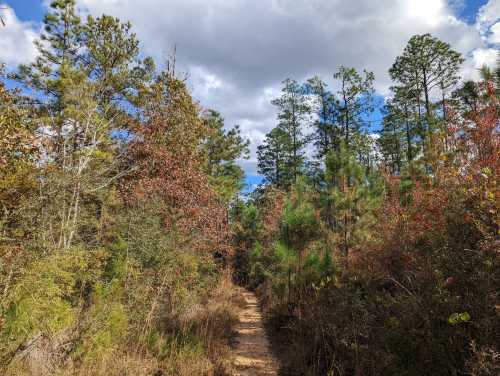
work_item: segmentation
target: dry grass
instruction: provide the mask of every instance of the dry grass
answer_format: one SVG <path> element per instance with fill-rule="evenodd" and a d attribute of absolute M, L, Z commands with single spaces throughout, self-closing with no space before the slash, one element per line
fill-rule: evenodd
<path fill-rule="evenodd" d="M 139 343 L 128 343 L 124 340 L 121 345 L 113 349 L 99 360 L 74 361 L 70 358 L 62 365 L 35 363 L 25 358 L 15 360 L 6 371 L 5 376 L 91 376 L 147 376 L 224 376 L 233 374 L 233 362 L 230 344 L 238 318 L 239 311 L 244 303 L 240 289 L 233 285 L 230 273 L 224 271 L 217 285 L 202 302 L 194 303 L 185 309 L 182 314 L 165 323 L 166 332 L 156 338 L 155 342 L 147 348 Z"/>

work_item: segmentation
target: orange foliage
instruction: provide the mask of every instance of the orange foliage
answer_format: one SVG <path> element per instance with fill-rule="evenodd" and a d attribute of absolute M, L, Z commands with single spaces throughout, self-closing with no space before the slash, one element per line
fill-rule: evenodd
<path fill-rule="evenodd" d="M 260 207 L 263 227 L 262 232 L 265 236 L 263 242 L 268 245 L 274 240 L 280 228 L 281 220 L 286 198 L 286 194 L 278 189 L 272 188 L 268 188 L 268 190 L 265 194 L 262 199 L 264 201 Z"/>
<path fill-rule="evenodd" d="M 499 231 L 500 192 L 498 179 L 500 171 L 499 103 L 491 85 L 487 85 L 489 98 L 485 105 L 467 119 L 461 119 L 451 116 L 448 131 L 447 140 L 436 139 L 437 161 L 433 164 L 434 176 L 425 178 L 411 177 L 412 188 L 406 193 L 401 193 L 401 179 L 397 177 L 386 177 L 387 194 L 383 204 L 377 213 L 378 222 L 375 233 L 378 234 L 377 241 L 360 254 L 356 263 L 360 268 L 384 274 L 396 275 L 403 270 L 416 269 L 425 262 L 427 253 L 446 245 L 472 242 L 475 237 L 489 240 L 488 250 Z M 453 150 L 446 150 L 445 146 L 453 145 Z M 472 229 L 469 234 L 463 229 Z"/>
<path fill-rule="evenodd" d="M 194 248 L 201 251 L 230 251 L 229 234 L 226 209 L 219 202 L 217 195 L 210 186 L 206 175 L 203 171 L 203 162 L 200 146 L 205 132 L 204 125 L 199 116 L 197 106 L 192 100 L 183 82 L 166 74 L 152 89 L 150 100 L 146 108 L 146 121 L 136 126 L 135 139 L 130 147 L 131 162 L 138 168 L 129 176 L 124 188 L 128 201 L 132 203 L 138 200 L 159 199 L 163 204 L 163 220 L 166 230 L 175 230 L 190 239 Z"/>

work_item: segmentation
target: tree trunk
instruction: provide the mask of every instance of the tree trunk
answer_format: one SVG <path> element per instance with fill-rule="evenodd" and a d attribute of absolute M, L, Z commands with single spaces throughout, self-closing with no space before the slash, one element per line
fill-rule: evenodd
<path fill-rule="evenodd" d="M 407 152 L 408 162 L 410 162 L 412 161 L 411 142 L 411 138 L 409 126 L 408 113 L 407 105 L 406 104 L 404 105 L 405 111 L 405 124 L 406 128 L 407 146 Z"/>
<path fill-rule="evenodd" d="M 431 117 L 430 101 L 429 96 L 429 92 L 427 78 L 427 74 L 424 68 L 423 73 L 424 77 L 423 78 L 423 84 L 425 100 L 426 112 L 428 118 L 427 120 L 429 121 Z"/>
<path fill-rule="evenodd" d="M 348 228 L 347 230 L 348 223 L 348 219 L 347 212 L 344 216 L 344 250 L 345 264 L 345 268 L 348 269 L 348 258 L 349 254 L 348 239 Z"/>

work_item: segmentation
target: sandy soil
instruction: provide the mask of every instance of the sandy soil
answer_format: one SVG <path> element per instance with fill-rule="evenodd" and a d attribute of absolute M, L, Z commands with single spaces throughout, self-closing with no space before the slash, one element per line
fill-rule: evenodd
<path fill-rule="evenodd" d="M 240 322 L 236 328 L 237 333 L 235 351 L 235 367 L 237 371 L 234 376 L 269 376 L 278 374 L 278 365 L 271 352 L 270 348 L 270 344 L 263 327 L 262 316 L 259 307 L 257 298 L 254 293 L 243 289 L 243 295 L 246 302 L 246 305 L 240 314 Z"/>

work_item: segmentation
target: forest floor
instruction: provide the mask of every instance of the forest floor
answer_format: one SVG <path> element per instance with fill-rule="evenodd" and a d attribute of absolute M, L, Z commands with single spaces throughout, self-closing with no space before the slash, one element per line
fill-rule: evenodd
<path fill-rule="evenodd" d="M 241 311 L 239 317 L 240 321 L 235 329 L 236 333 L 235 356 L 235 367 L 237 371 L 235 376 L 273 376 L 278 375 L 278 363 L 271 351 L 271 347 L 263 325 L 263 320 L 257 297 L 254 293 L 243 289 L 242 294 L 245 301 L 245 305 Z"/>

